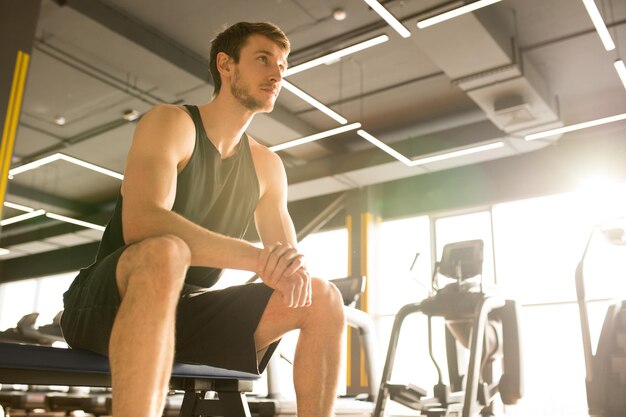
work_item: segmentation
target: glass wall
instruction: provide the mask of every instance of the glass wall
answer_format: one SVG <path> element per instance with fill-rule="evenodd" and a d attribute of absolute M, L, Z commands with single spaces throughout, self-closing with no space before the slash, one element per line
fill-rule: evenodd
<path fill-rule="evenodd" d="M 504 203 L 471 212 L 447 215 L 435 215 L 385 221 L 380 226 L 374 291 L 370 295 L 379 334 L 382 361 L 386 351 L 394 315 L 406 303 L 419 301 L 427 296 L 427 292 L 409 278 L 412 274 L 428 287 L 431 267 L 440 256 L 444 245 L 451 242 L 481 238 L 485 243 L 483 271 L 485 282 L 497 282 L 498 291 L 507 298 L 515 299 L 522 304 L 522 343 L 525 377 L 525 396 L 519 405 L 507 411 L 511 416 L 570 417 L 586 416 L 586 395 L 584 383 L 584 359 L 574 277 L 575 271 L 593 227 L 620 216 L 626 216 L 626 184 L 613 184 L 596 181 L 576 192 Z M 596 232 L 589 246 L 584 269 L 586 280 L 592 339 L 595 349 L 609 298 L 626 299 L 626 249 L 609 244 L 602 233 Z M 397 383 L 414 383 L 429 390 L 436 381 L 436 373 L 428 355 L 426 321 L 422 315 L 408 319 L 401 335 L 392 380 Z M 421 265 L 424 269 L 416 273 L 408 270 L 412 255 L 406 246 L 419 247 L 425 253 L 433 252 L 433 257 Z M 446 363 L 443 342 L 435 342 L 435 349 L 440 366 Z"/>

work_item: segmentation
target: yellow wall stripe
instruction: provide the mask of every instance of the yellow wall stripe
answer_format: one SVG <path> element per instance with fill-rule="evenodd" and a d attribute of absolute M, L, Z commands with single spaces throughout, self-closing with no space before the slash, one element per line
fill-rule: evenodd
<path fill-rule="evenodd" d="M 346 384 L 349 388 L 352 384 L 351 372 L 352 372 L 351 362 L 352 334 L 351 329 L 348 325 L 347 331 L 346 362 Z M 346 217 L 346 225 L 348 236 L 348 276 L 351 276 L 352 272 L 352 216 L 348 215 Z"/>
<path fill-rule="evenodd" d="M 0 202 L 4 201 L 8 180 L 8 172 L 11 164 L 11 160 L 19 118 L 28 68 L 30 55 L 22 51 L 18 51 L 17 56 L 7 110 L 2 137 L 0 152 Z M 3 207 L 0 203 L 0 215 Z"/>
<path fill-rule="evenodd" d="M 369 270 L 368 266 L 369 258 L 369 246 L 370 234 L 372 223 L 372 213 L 361 213 L 361 270 L 365 278 L 365 290 L 361 296 L 361 310 L 367 313 L 369 310 Z M 365 351 L 361 348 L 360 362 L 361 368 L 361 386 L 366 388 L 369 384 L 367 373 L 365 370 Z"/>
<path fill-rule="evenodd" d="M 366 278 L 366 284 L 365 289 L 360 299 L 360 309 L 365 312 L 368 312 L 369 273 L 368 269 L 369 251 L 370 227 L 372 220 L 372 214 L 368 212 L 361 214 L 361 272 Z M 361 346 L 360 355 L 360 387 L 366 387 L 369 385 L 367 373 L 365 367 L 365 357 L 363 348 Z"/>

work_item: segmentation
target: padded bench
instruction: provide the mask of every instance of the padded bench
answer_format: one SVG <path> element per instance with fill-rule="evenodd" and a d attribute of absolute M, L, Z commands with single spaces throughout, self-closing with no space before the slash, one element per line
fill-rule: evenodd
<path fill-rule="evenodd" d="M 84 386 L 91 387 L 111 387 L 109 364 L 107 357 L 90 352 L 76 349 L 65 349 L 42 346 L 7 343 L 0 343 L 0 383 L 7 384 Z M 174 363 L 170 383 L 170 389 L 185 391 L 180 417 L 208 416 L 241 417 L 250 417 L 250 413 L 244 393 L 252 391 L 253 381 L 260 379 L 258 375 L 208 366 Z M 205 399 L 207 391 L 217 392 L 217 398 Z"/>

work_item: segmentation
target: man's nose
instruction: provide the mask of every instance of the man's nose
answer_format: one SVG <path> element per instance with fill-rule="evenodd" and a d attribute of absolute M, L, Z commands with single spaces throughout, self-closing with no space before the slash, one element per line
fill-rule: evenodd
<path fill-rule="evenodd" d="M 272 81 L 277 83 L 281 82 L 283 77 L 282 75 L 282 71 L 281 71 L 279 66 L 277 65 L 274 66 L 271 74 L 270 77 Z"/>

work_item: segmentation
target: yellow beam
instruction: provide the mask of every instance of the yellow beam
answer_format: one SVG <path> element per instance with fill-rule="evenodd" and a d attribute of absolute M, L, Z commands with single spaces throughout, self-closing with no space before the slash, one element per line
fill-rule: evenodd
<path fill-rule="evenodd" d="M 5 198 L 8 180 L 8 172 L 10 167 L 21 107 L 28 68 L 30 55 L 22 51 L 18 50 L 9 99 L 2 136 L 0 151 L 0 203 L 3 203 Z M 3 204 L 0 204 L 0 216 L 1 218 Z"/>

